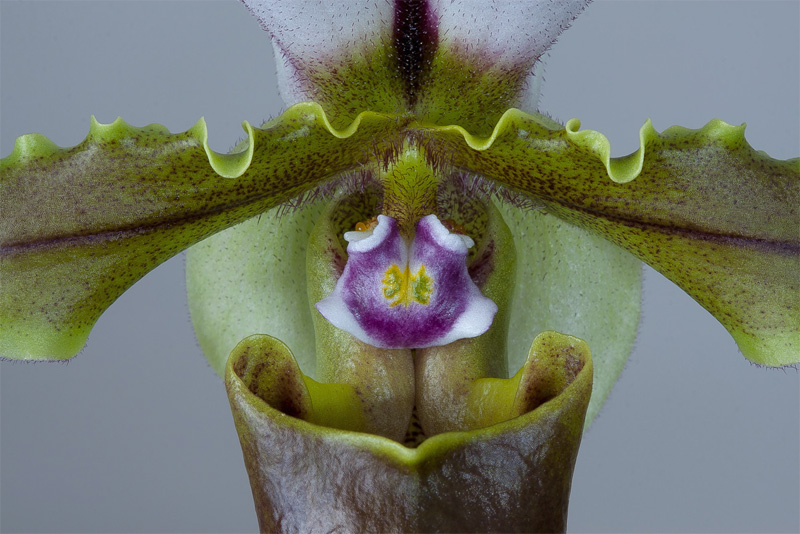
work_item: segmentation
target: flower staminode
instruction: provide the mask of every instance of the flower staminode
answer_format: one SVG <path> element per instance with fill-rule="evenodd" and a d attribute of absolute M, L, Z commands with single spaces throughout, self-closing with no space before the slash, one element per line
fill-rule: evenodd
<path fill-rule="evenodd" d="M 491 325 L 498 306 L 482 294 L 469 275 L 466 262 L 467 255 L 474 242 L 468 236 L 451 233 L 434 213 L 419 220 L 413 238 L 409 240 L 401 235 L 397 221 L 387 215 L 378 215 L 375 229 L 345 233 L 348 257 L 346 266 L 332 293 L 316 305 L 317 310 L 335 326 L 349 332 L 362 341 L 379 348 L 420 348 L 443 345 L 459 339 L 474 337 L 484 333 Z"/>

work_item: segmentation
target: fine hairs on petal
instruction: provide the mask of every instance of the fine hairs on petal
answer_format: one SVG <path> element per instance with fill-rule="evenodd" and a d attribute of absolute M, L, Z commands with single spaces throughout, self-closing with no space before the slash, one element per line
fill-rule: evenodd
<path fill-rule="evenodd" d="M 440 27 L 448 30 L 441 38 L 442 45 L 462 50 L 471 55 L 491 56 L 494 63 L 505 63 L 530 62 L 542 56 L 552 45 L 556 39 L 586 7 L 588 0 L 563 0 L 558 2 L 538 1 L 499 0 L 492 2 L 490 8 L 475 9 L 475 2 L 444 0 L 431 0 L 432 8 L 438 19 Z"/>
<path fill-rule="evenodd" d="M 465 173 L 457 173 L 452 176 L 452 181 L 456 188 L 462 192 L 467 198 L 478 198 L 488 201 L 492 199 L 519 209 L 530 210 L 542 209 L 545 207 L 541 203 L 534 198 L 508 189 L 493 182 L 480 175 Z"/>
<path fill-rule="evenodd" d="M 337 195 L 350 196 L 356 194 L 374 194 L 380 190 L 381 184 L 374 172 L 365 169 L 342 173 L 333 179 L 322 184 L 318 187 L 304 192 L 280 205 L 278 212 L 279 216 L 307 209 L 320 202 L 332 200 Z"/>

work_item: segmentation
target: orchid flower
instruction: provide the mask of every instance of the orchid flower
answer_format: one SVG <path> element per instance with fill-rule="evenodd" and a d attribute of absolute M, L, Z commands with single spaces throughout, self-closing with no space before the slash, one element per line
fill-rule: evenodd
<path fill-rule="evenodd" d="M 298 217 L 300 216 L 299 214 Z M 528 341 L 530 341 L 529 339 Z M 298 213 L 299 213 L 299 212 L 298 211 Z M 38 370 L 37 369 L 37 371 L 38 371 Z"/>

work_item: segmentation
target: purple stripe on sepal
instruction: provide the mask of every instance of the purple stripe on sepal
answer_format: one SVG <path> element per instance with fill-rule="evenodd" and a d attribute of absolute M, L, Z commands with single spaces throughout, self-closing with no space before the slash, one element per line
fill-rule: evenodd
<path fill-rule="evenodd" d="M 362 341 L 380 348 L 422 348 L 447 344 L 459 339 L 478 336 L 488 330 L 497 311 L 497 305 L 482 294 L 467 273 L 466 255 L 473 242 L 468 237 L 450 233 L 433 214 L 419 220 L 415 237 L 410 245 L 401 237 L 394 219 L 379 214 L 377 227 L 370 232 L 346 233 L 348 258 L 344 271 L 333 292 L 316 305 L 319 312 L 335 326 L 349 332 Z"/>
<path fill-rule="evenodd" d="M 431 9 L 428 0 L 397 0 L 394 5 L 393 36 L 393 41 L 397 62 L 397 66 L 406 86 L 406 96 L 409 107 L 413 107 L 416 102 L 422 79 L 430 69 L 430 64 L 438 44 L 438 26 L 436 18 Z"/>

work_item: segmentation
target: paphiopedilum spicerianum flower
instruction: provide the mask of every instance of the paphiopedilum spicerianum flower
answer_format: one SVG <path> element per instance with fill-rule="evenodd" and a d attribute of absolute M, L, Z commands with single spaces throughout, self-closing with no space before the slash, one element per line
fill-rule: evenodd
<path fill-rule="evenodd" d="M 748 359 L 768 366 L 798 362 L 799 192 L 797 161 L 779 162 L 749 148 L 740 129 L 715 120 L 699 131 L 641 129 L 641 149 L 625 158 L 612 158 L 604 136 L 510 108 L 535 106 L 535 63 L 583 4 L 501 3 L 488 10 L 446 2 L 372 3 L 362 9 L 275 2 L 252 6 L 275 41 L 287 103 L 302 102 L 260 129 L 246 126 L 249 138 L 233 155 L 210 151 L 203 122 L 183 134 L 169 134 L 164 128 L 93 123 L 88 139 L 74 148 L 60 149 L 39 135 L 23 136 L 1 166 L 3 291 L 0 300 L 0 349 L 6 358 L 68 358 L 80 349 L 99 314 L 139 277 L 169 256 L 227 226 L 250 220 L 198 246 L 189 258 L 189 290 L 199 339 L 218 373 L 228 365 L 226 378 L 264 525 L 283 508 L 346 525 L 374 525 L 365 508 L 383 514 L 380 498 L 359 509 L 359 490 L 395 487 L 408 500 L 393 511 L 426 519 L 455 502 L 489 512 L 498 508 L 430 496 L 447 494 L 442 473 L 479 474 L 470 487 L 512 488 L 541 485 L 563 495 L 567 489 L 592 370 L 584 344 L 552 333 L 536 342 L 519 374 L 507 380 L 506 356 L 516 363 L 529 352 L 518 349 L 540 330 L 554 328 L 587 338 L 595 353 L 594 412 L 611 385 L 633 339 L 638 311 L 638 264 L 601 239 L 607 239 L 655 266 L 696 298 L 728 327 Z M 465 263 L 472 282 L 499 307 L 490 329 L 482 335 L 428 348 L 377 348 L 332 325 L 310 307 L 333 293 L 349 261 L 342 240 L 355 222 L 381 214 L 393 217 L 410 243 L 417 223 L 430 214 L 460 223 L 477 246 Z M 510 456 L 537 457 L 559 436 L 545 420 L 570 436 L 560 459 L 541 455 L 548 469 L 564 469 L 560 485 L 524 471 L 519 485 L 507 470 Z M 307 202 L 279 221 L 251 218 L 284 202 L 317 192 L 326 202 Z M 282 345 L 268 338 L 248 338 L 227 358 L 238 340 L 263 331 L 285 339 L 302 362 L 303 375 Z M 544 295 L 570 303 L 562 323 L 544 308 Z M 349 460 L 363 463 L 376 478 L 361 487 Z M 514 523 L 557 529 L 557 520 L 543 525 L 536 516 L 514 516 Z M 568 226 L 529 207 L 535 206 L 583 229 Z M 395 443 L 421 439 L 427 437 L 415 450 Z M 480 527 L 482 520 L 466 515 L 455 518 Z M 570 297 L 571 288 L 601 305 Z M 293 444 L 301 454 L 282 464 Z M 514 454 L 495 456 L 485 450 L 504 448 Z M 510 202 L 495 206 L 492 191 Z M 329 461 L 344 468 L 319 472 Z M 420 519 L 406 528 L 438 524 Z M 549 509 L 564 512 L 565 499 Z M 459 496 L 481 500 L 480 492 Z M 555 375 L 543 372 L 554 361 Z"/>

